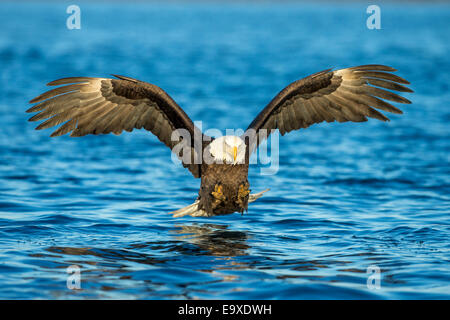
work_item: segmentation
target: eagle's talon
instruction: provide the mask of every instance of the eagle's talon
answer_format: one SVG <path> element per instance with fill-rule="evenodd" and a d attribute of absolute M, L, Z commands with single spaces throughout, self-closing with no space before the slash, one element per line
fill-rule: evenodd
<path fill-rule="evenodd" d="M 240 208 L 246 208 L 250 191 L 248 182 L 246 183 L 244 183 L 239 186 L 238 191 L 236 202 Z M 244 210 L 242 210 L 241 213 L 242 215 Z"/>
<path fill-rule="evenodd" d="M 225 195 L 223 193 L 223 189 L 222 185 L 220 185 L 216 184 L 214 190 L 216 191 L 211 192 L 211 193 L 215 199 L 214 202 L 218 204 L 219 203 L 222 201 L 225 201 L 226 199 Z"/>
<path fill-rule="evenodd" d="M 226 198 L 223 194 L 223 193 L 212 192 L 212 194 L 216 200 L 222 201 L 226 199 Z"/>
<path fill-rule="evenodd" d="M 247 184 L 241 184 L 239 187 L 238 194 L 238 198 L 246 198 L 250 193 L 250 189 L 249 189 Z"/>
<path fill-rule="evenodd" d="M 216 184 L 214 190 L 216 193 L 221 193 L 223 192 L 223 188 L 222 185 L 218 184 Z"/>

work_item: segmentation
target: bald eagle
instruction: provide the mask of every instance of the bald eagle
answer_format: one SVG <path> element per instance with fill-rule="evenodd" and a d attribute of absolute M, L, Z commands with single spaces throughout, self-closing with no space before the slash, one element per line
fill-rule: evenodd
<path fill-rule="evenodd" d="M 78 137 L 90 134 L 120 134 L 123 130 L 130 131 L 143 128 L 153 133 L 160 141 L 173 150 L 178 141 L 172 139 L 173 132 L 181 128 L 190 134 L 190 141 L 185 141 L 192 154 L 184 158 L 182 152 L 177 155 L 195 178 L 202 178 L 198 198 L 193 204 L 171 213 L 176 217 L 187 215 L 196 216 L 213 216 L 247 211 L 249 203 L 260 197 L 264 191 L 256 194 L 250 194 L 250 186 L 248 180 L 249 158 L 251 154 L 259 145 L 262 139 L 247 139 L 250 133 L 257 134 L 262 130 L 268 130 L 269 134 L 277 128 L 282 135 L 290 131 L 308 127 L 315 123 L 328 122 L 361 122 L 371 118 L 386 121 L 390 120 L 376 109 L 398 114 L 403 112 L 384 100 L 408 104 L 412 102 L 391 91 L 412 92 L 412 90 L 401 84 L 410 84 L 405 79 L 393 74 L 394 68 L 382 65 L 363 65 L 337 70 L 327 69 L 291 83 L 275 96 L 250 124 L 243 136 L 225 136 L 213 139 L 202 134 L 189 117 L 167 93 L 155 85 L 124 76 L 112 75 L 117 79 L 84 77 L 73 77 L 60 79 L 48 83 L 49 86 L 60 86 L 38 96 L 30 101 L 33 105 L 27 112 L 39 112 L 29 119 L 31 121 L 46 120 L 35 128 L 38 130 L 61 125 L 50 137 L 63 135 L 70 132 L 72 137 Z M 211 157 L 212 161 L 195 161 L 194 157 L 199 154 Z M 194 137 L 200 134 L 201 140 L 200 147 L 196 151 Z"/>

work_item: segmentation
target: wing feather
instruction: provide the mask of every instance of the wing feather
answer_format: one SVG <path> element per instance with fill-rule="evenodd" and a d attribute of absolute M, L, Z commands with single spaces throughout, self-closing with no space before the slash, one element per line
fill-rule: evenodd
<path fill-rule="evenodd" d="M 281 116 L 282 118 L 283 116 L 283 121 L 285 129 L 288 132 L 294 129 L 291 126 L 291 114 L 290 109 L 292 105 L 293 104 L 291 104 L 286 107 L 286 112 L 282 113 Z"/>
<path fill-rule="evenodd" d="M 404 86 L 394 82 L 388 81 L 381 79 L 372 79 L 368 78 L 367 81 L 370 84 L 387 89 L 392 90 L 403 92 L 412 92 L 412 90 Z"/>
<path fill-rule="evenodd" d="M 62 94 L 72 92 L 79 92 L 80 90 L 83 86 L 83 84 L 71 84 L 73 85 L 69 85 L 50 90 L 46 92 L 31 100 L 30 103 L 36 103 L 56 96 Z"/>
<path fill-rule="evenodd" d="M 90 134 L 103 134 L 110 133 L 119 134 L 123 131 L 144 128 L 157 136 L 159 140 L 172 149 L 179 141 L 171 141 L 172 132 L 177 129 L 186 129 L 191 135 L 191 147 L 193 152 L 194 144 L 194 131 L 198 130 L 186 114 L 167 93 L 157 86 L 128 77 L 116 76 L 118 79 L 84 77 L 72 77 L 60 79 L 48 83 L 49 86 L 60 86 L 43 93 L 30 101 L 34 105 L 26 111 L 30 113 L 39 112 L 30 118 L 30 121 L 45 120 L 35 129 L 43 129 L 61 125 L 50 135 L 54 137 L 70 133 L 73 138 Z M 200 177 L 200 169 L 199 164 L 183 163 L 192 173 L 196 177 Z"/>
<path fill-rule="evenodd" d="M 388 66 L 371 64 L 333 71 L 329 69 L 317 73 L 292 83 L 282 90 L 254 119 L 244 135 L 251 135 L 252 130 L 257 133 L 262 128 L 269 130 L 279 129 L 281 134 L 300 128 L 306 128 L 315 123 L 336 121 L 341 122 L 351 121 L 356 122 L 367 121 L 367 118 L 373 118 L 383 121 L 390 120 L 376 109 L 399 114 L 403 112 L 384 100 L 410 105 L 411 101 L 391 91 L 408 92 L 414 92 L 403 84 L 409 84 L 408 81 L 392 73 L 395 69 Z M 253 152 L 260 141 L 250 147 Z"/>
<path fill-rule="evenodd" d="M 77 122 L 76 119 L 71 119 L 61 126 L 55 131 L 51 134 L 51 138 L 52 137 L 60 136 L 66 134 L 71 131 L 75 129 L 76 127 Z"/>
<path fill-rule="evenodd" d="M 382 79 L 391 81 L 404 84 L 410 84 L 410 82 L 394 74 L 390 73 L 375 71 L 354 71 L 355 75 L 360 77 L 363 79 Z"/>

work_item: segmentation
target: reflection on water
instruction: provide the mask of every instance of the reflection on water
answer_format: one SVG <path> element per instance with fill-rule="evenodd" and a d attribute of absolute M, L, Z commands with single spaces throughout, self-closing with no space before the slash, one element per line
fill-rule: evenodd
<path fill-rule="evenodd" d="M 196 246 L 206 255 L 223 256 L 229 257 L 247 255 L 248 244 L 246 243 L 247 235 L 245 232 L 227 230 L 229 226 L 213 224 L 194 224 L 192 225 L 176 225 L 174 226 L 180 229 L 173 230 L 174 238 L 187 242 Z"/>
<path fill-rule="evenodd" d="M 95 265 L 105 265 L 117 268 L 125 267 L 126 265 L 120 263 L 120 261 L 127 262 L 125 261 L 147 264 L 151 264 L 164 263 L 164 260 L 159 260 L 151 257 L 145 254 L 139 254 L 132 251 L 126 250 L 103 249 L 99 248 L 83 248 L 61 247 L 52 247 L 45 249 L 52 253 L 56 253 L 73 256 L 82 256 L 83 260 L 70 259 L 65 262 L 80 265 L 84 264 Z M 90 256 L 96 257 L 101 260 L 86 260 Z"/>
<path fill-rule="evenodd" d="M 99 263 L 98 259 L 94 260 L 87 260 L 89 256 L 101 259 L 101 261 L 108 261 L 110 266 L 112 262 L 133 262 L 153 265 L 166 263 L 168 259 L 160 259 L 152 255 L 152 251 L 165 251 L 177 253 L 183 255 L 205 255 L 231 257 L 247 255 L 246 250 L 250 247 L 246 244 L 247 234 L 244 232 L 227 230 L 228 225 L 208 224 L 193 224 L 189 225 L 175 225 L 174 229 L 168 232 L 173 235 L 173 240 L 165 241 L 134 243 L 123 249 L 91 248 L 60 247 L 54 246 L 45 249 L 45 250 L 56 255 L 45 255 L 48 257 L 54 257 L 61 258 L 61 255 L 76 256 L 82 256 L 83 260 L 74 260 L 66 261 L 66 263 L 98 265 Z M 150 250 L 149 254 L 138 253 L 137 249 L 141 251 L 144 249 Z M 126 265 L 114 264 L 113 266 L 119 268 Z M 36 255 L 30 255 L 36 257 L 43 255 Z"/>

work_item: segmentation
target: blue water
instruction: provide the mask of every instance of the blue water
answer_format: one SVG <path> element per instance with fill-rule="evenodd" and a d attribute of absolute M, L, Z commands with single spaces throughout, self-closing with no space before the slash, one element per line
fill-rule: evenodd
<path fill-rule="evenodd" d="M 450 165 L 450 49 L 450 5 L 381 5 L 382 30 L 366 29 L 366 7 L 362 4 L 342 5 L 233 5 L 89 4 L 81 1 L 81 30 L 66 29 L 66 3 L 0 3 L 0 299 L 82 299 L 86 298 L 171 299 L 450 299 Z M 289 82 L 329 67 L 339 68 L 369 63 L 387 64 L 396 67 L 399 75 L 409 80 L 415 93 L 404 95 L 414 103 L 403 107 L 404 115 L 390 115 L 392 121 L 318 125 L 280 137 L 280 169 L 275 176 L 262 176 L 258 167 L 251 168 L 249 179 L 255 192 L 270 187 L 271 191 L 250 206 L 248 214 L 206 218 L 173 218 L 166 213 L 194 202 L 200 184 L 188 171 L 170 161 L 170 151 L 148 132 L 138 131 L 121 135 L 49 138 L 50 130 L 34 131 L 35 123 L 27 122 L 28 101 L 46 89 L 46 82 L 66 76 L 108 76 L 112 73 L 135 77 L 162 86 L 194 120 L 203 120 L 203 128 L 245 128 L 261 108 Z M 81 290 L 67 289 L 67 267 L 73 265 L 81 267 Z M 380 267 L 380 289 L 368 289 L 368 266 Z"/>

